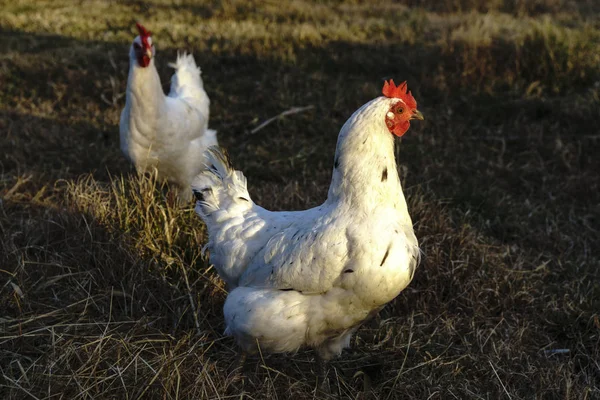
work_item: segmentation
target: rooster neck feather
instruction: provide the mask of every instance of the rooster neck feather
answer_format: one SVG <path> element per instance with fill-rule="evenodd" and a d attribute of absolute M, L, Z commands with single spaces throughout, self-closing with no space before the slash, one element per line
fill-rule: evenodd
<path fill-rule="evenodd" d="M 127 86 L 130 90 L 135 92 L 140 95 L 151 95 L 152 98 L 147 100 L 164 99 L 165 95 L 162 86 L 154 61 L 154 57 L 152 57 L 148 67 L 143 67 L 139 66 L 133 49 L 131 49 L 130 56 L 130 67 Z"/>
<path fill-rule="evenodd" d="M 134 56 L 130 63 L 130 69 L 128 79 L 126 97 L 126 106 L 130 112 L 137 109 L 144 109 L 144 121 L 133 121 L 147 127 L 147 129 L 141 126 L 137 128 L 150 132 L 155 130 L 155 121 L 161 114 L 165 107 L 165 95 L 163 91 L 159 75 L 154 64 L 154 57 L 148 67 L 143 68 L 139 66 Z"/>
<path fill-rule="evenodd" d="M 368 212 L 379 206 L 385 205 L 400 209 L 406 209 L 406 204 L 398 175 L 394 151 L 394 139 L 385 126 L 385 114 L 389 107 L 389 102 L 386 98 L 380 97 L 364 105 L 351 116 L 341 130 L 338 139 L 335 156 L 332 180 L 328 196 L 328 202 L 336 202 L 345 203 L 352 208 L 361 207 L 363 211 Z"/>

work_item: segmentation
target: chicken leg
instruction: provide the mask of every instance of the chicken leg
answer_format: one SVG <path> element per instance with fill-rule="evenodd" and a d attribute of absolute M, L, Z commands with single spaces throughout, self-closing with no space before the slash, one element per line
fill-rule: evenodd
<path fill-rule="evenodd" d="M 328 373 L 329 375 L 329 361 L 318 354 L 315 356 L 317 365 L 317 379 L 318 389 L 323 392 L 329 394 L 331 393 L 329 378 Z"/>
<path fill-rule="evenodd" d="M 237 392 L 234 394 L 240 394 L 244 392 L 245 388 L 246 376 L 243 370 L 244 365 L 247 358 L 247 353 L 242 351 L 238 356 L 234 363 L 234 367 L 230 374 L 231 380 L 230 379 L 231 384 L 230 391 Z"/>

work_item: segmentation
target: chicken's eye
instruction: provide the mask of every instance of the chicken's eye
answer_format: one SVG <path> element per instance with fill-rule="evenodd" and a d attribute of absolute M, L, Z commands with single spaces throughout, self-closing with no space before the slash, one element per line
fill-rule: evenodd
<path fill-rule="evenodd" d="M 396 114 L 402 114 L 404 111 L 403 107 L 398 107 L 396 110 Z"/>
<path fill-rule="evenodd" d="M 137 43 L 135 43 L 133 44 L 135 49 L 141 49 L 141 46 Z"/>

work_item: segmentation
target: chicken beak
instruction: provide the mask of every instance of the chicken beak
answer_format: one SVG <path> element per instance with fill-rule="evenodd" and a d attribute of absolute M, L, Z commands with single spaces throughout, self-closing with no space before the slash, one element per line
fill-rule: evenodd
<path fill-rule="evenodd" d="M 149 59 L 153 58 L 152 57 L 152 50 L 151 48 L 147 48 L 146 50 L 146 54 Z"/>
<path fill-rule="evenodd" d="M 410 119 L 412 120 L 413 119 L 424 120 L 424 116 L 423 115 L 420 111 L 416 110 L 414 110 L 412 115 Z"/>

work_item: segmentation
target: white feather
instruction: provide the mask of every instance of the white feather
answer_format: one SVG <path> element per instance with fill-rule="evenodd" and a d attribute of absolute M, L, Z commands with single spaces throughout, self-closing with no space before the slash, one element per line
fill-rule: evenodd
<path fill-rule="evenodd" d="M 349 344 L 350 337 L 362 322 L 394 298 L 409 284 L 418 261 L 419 250 L 397 172 L 392 136 L 385 124 L 386 113 L 398 100 L 381 97 L 363 106 L 346 123 L 339 134 L 332 180 L 327 200 L 320 206 L 305 211 L 271 212 L 255 204 L 249 196 L 244 175 L 232 168 L 227 157 L 215 146 L 206 152 L 208 170 L 195 177 L 193 187 L 198 199 L 196 210 L 208 227 L 210 259 L 231 290 L 224 307 L 227 334 L 235 337 L 239 345 L 249 352 L 256 351 L 257 340 L 264 352 L 291 352 L 303 346 L 313 346 L 324 359 L 333 357 Z"/>
<path fill-rule="evenodd" d="M 209 147 L 217 144 L 216 131 L 208 129 L 209 111 L 210 101 L 203 87 L 200 71 L 191 54 L 179 54 L 175 63 L 169 65 L 176 69 L 172 77 L 169 95 L 165 97 L 155 64 L 154 56 L 147 67 L 143 68 L 138 64 L 133 47 L 130 50 L 130 65 L 126 96 L 126 105 L 121 114 L 120 125 L 121 150 L 140 172 L 157 168 L 159 178 L 173 182 L 181 188 L 181 202 L 189 201 L 191 196 L 189 187 L 193 177 L 203 170 L 205 162 L 204 151 Z"/>

